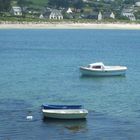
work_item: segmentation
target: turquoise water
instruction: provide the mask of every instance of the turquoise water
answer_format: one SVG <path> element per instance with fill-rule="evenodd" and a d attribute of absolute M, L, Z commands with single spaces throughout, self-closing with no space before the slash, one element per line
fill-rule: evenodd
<path fill-rule="evenodd" d="M 0 30 L 0 111 L 0 139 L 4 140 L 8 139 L 17 140 L 40 140 L 44 139 L 59 140 L 65 139 L 70 140 L 76 139 L 101 140 L 110 140 L 114 139 L 119 140 L 131 139 L 136 140 L 140 138 L 139 128 L 140 130 L 140 86 L 139 88 L 140 80 L 140 61 L 140 31 L 130 30 Z M 55 104 L 81 104 L 90 111 L 86 120 L 82 121 L 80 120 L 76 121 L 42 120 L 42 115 L 40 107 L 42 103 Z M 128 70 L 125 77 L 92 77 L 81 77 L 79 70 L 79 66 L 101 61 L 108 65 L 124 65 L 128 67 Z M 33 120 L 27 120 L 28 111 L 31 111 L 33 116 Z"/>

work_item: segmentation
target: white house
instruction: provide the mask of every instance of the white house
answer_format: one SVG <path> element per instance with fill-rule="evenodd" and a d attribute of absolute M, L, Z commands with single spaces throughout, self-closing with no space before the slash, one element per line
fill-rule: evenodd
<path fill-rule="evenodd" d="M 140 7 L 140 2 L 136 2 L 135 5 L 139 7 Z"/>
<path fill-rule="evenodd" d="M 102 15 L 100 11 L 98 15 L 98 20 L 102 20 Z"/>
<path fill-rule="evenodd" d="M 81 0 L 84 2 L 89 2 L 89 0 Z"/>
<path fill-rule="evenodd" d="M 135 21 L 136 19 L 134 14 L 133 13 L 133 9 L 129 8 L 131 9 L 123 9 L 121 15 L 126 17 L 130 19 L 131 21 Z"/>
<path fill-rule="evenodd" d="M 11 10 L 11 13 L 16 16 L 21 16 L 22 15 L 22 11 L 21 7 L 17 6 L 13 6 Z"/>
<path fill-rule="evenodd" d="M 52 11 L 50 15 L 49 14 L 49 19 L 56 19 L 60 20 L 63 19 L 63 15 L 60 13 L 62 12 L 56 9 L 55 9 L 53 10 Z"/>
<path fill-rule="evenodd" d="M 115 18 L 115 14 L 112 12 L 111 11 L 110 18 L 116 19 Z"/>
<path fill-rule="evenodd" d="M 129 12 L 123 12 L 122 15 L 127 17 L 128 18 L 132 21 L 135 21 L 136 19 L 133 13 Z"/>
<path fill-rule="evenodd" d="M 69 14 L 73 12 L 72 11 L 71 8 L 67 8 L 69 9 L 65 12 Z"/>
<path fill-rule="evenodd" d="M 42 19 L 44 18 L 43 14 L 40 14 L 39 18 Z"/>

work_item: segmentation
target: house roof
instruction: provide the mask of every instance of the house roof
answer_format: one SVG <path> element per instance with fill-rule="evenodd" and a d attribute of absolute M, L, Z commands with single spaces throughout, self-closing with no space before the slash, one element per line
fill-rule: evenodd
<path fill-rule="evenodd" d="M 50 15 L 51 16 L 55 15 L 56 16 L 62 16 L 61 12 L 59 10 L 55 9 L 53 9 Z"/>
<path fill-rule="evenodd" d="M 16 12 L 21 12 L 21 10 L 22 12 L 21 7 L 17 6 L 13 6 L 12 9 Z"/>
<path fill-rule="evenodd" d="M 73 13 L 72 12 L 71 8 L 67 8 L 69 9 L 65 12 L 69 13 Z"/>

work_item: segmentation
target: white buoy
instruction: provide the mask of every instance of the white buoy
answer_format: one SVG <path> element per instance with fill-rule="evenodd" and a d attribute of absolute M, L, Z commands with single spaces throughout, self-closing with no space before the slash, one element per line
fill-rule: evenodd
<path fill-rule="evenodd" d="M 32 120 L 33 118 L 33 116 L 26 116 L 27 121 L 28 120 Z"/>
<path fill-rule="evenodd" d="M 26 117 L 27 120 L 32 120 L 33 118 L 32 114 L 31 116 L 31 111 L 29 111 L 27 116 Z"/>

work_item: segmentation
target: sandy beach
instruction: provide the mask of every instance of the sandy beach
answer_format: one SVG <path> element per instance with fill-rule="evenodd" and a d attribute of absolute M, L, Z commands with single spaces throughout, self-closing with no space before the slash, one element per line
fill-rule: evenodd
<path fill-rule="evenodd" d="M 140 28 L 140 24 L 120 23 L 1 23 L 0 25 L 0 29 L 129 29 L 136 30 L 134 29 L 139 30 Z"/>

